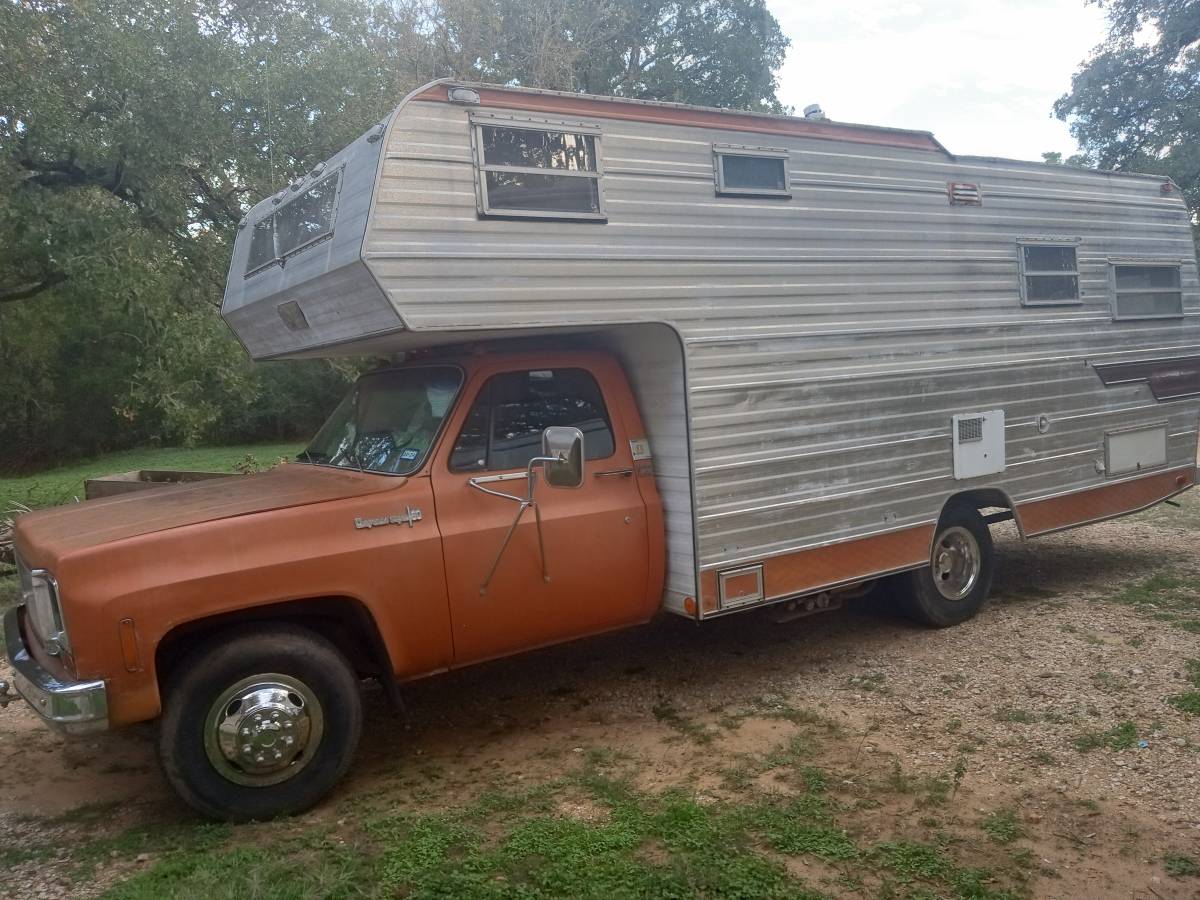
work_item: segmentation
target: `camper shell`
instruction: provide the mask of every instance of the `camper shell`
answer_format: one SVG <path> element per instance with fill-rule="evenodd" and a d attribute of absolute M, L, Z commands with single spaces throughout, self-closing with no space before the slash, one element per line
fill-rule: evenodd
<path fill-rule="evenodd" d="M 638 397 L 666 515 L 668 547 L 667 609 L 705 617 L 910 568 L 928 562 L 933 529 L 948 502 L 957 496 L 1010 513 L 1025 537 L 1139 509 L 1191 485 L 1196 454 L 1200 298 L 1190 220 L 1179 190 L 1166 178 L 951 154 L 927 133 L 659 103 L 443 81 L 421 87 L 351 146 L 252 209 L 239 229 L 223 309 L 226 320 L 255 359 L 400 351 L 519 338 L 525 346 L 603 348 L 619 357 Z M 251 263 L 253 235 L 324 178 L 338 182 L 328 229 L 314 243 L 262 266 Z M 517 187 L 493 202 L 507 172 Z"/>

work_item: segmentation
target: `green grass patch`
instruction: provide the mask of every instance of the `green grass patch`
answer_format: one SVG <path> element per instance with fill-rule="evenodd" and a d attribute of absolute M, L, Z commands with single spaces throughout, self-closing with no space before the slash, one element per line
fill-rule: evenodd
<path fill-rule="evenodd" d="M 1193 857 L 1182 854 L 1169 854 L 1164 857 L 1164 866 L 1168 874 L 1177 877 L 1200 877 L 1200 861 Z"/>
<path fill-rule="evenodd" d="M 1200 690 L 1196 690 L 1174 695 L 1166 700 L 1170 705 L 1182 711 L 1193 715 L 1200 716 Z M 1200 689 L 1200 659 L 1191 659 L 1186 662 L 1186 679 L 1193 687 Z"/>
<path fill-rule="evenodd" d="M 1125 585 L 1121 591 L 1110 598 L 1111 602 L 1132 607 L 1145 617 L 1170 624 L 1185 631 L 1200 633 L 1200 594 L 1194 581 L 1174 575 L 1162 574 Z"/>
<path fill-rule="evenodd" d="M 151 861 L 103 895 L 110 900 L 158 900 L 309 897 L 460 898 L 467 900 L 562 898 L 786 898 L 817 900 L 838 887 L 885 878 L 907 886 L 906 895 L 1002 900 L 1017 896 L 988 871 L 963 865 L 947 847 L 910 841 L 865 845 L 839 820 L 849 809 L 830 792 L 841 780 L 795 758 L 796 746 L 791 742 L 763 758 L 793 768 L 795 790 L 785 795 L 747 790 L 728 801 L 675 789 L 657 794 L 637 790 L 604 761 L 588 757 L 581 770 L 518 792 L 494 787 L 468 805 L 431 812 L 393 811 L 380 804 L 361 805 L 334 826 L 327 820 L 304 825 L 302 820 L 194 832 L 189 841 L 131 832 L 94 850 L 124 858 L 136 852 L 152 853 Z M 835 868 L 837 878 L 813 884 L 786 864 L 790 858 L 812 858 Z"/>
<path fill-rule="evenodd" d="M 1125 721 L 1105 731 L 1089 731 L 1076 736 L 1073 742 L 1076 749 L 1082 753 L 1105 748 L 1117 751 L 1131 749 L 1136 745 L 1138 738 L 1138 731 L 1136 725 L 1130 721 Z"/>
<path fill-rule="evenodd" d="M 1010 809 L 1000 809 L 989 814 L 980 822 L 980 827 L 994 842 L 1002 844 L 1009 844 L 1026 835 L 1025 829 L 1018 819 L 1014 811 Z"/>
<path fill-rule="evenodd" d="M 273 464 L 281 457 L 292 458 L 302 448 L 297 442 L 220 447 L 180 448 L 143 448 L 104 455 L 91 460 L 23 476 L 0 477 L 0 513 L 19 503 L 34 509 L 70 502 L 76 497 L 83 499 L 84 479 L 140 469 L 192 470 L 235 473 L 248 456 L 261 465 L 266 466 Z"/>

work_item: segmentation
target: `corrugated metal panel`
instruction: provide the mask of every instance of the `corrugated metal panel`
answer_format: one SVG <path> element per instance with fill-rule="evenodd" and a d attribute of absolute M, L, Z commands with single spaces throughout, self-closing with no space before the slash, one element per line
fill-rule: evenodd
<path fill-rule="evenodd" d="M 686 339 L 700 564 L 707 568 L 934 520 L 947 496 L 968 486 L 997 485 L 1018 500 L 1105 483 L 1096 466 L 1105 430 L 1168 418 L 1170 465 L 1187 464 L 1195 455 L 1197 403 L 1156 404 L 1145 384 L 1104 389 L 1088 362 L 1197 352 L 1200 347 L 1200 293 L 1188 219 L 1178 196 L 1162 196 L 1159 180 L 989 159 L 960 159 L 924 150 L 590 118 L 601 130 L 607 224 L 486 220 L 477 216 L 467 109 L 414 101 L 392 127 L 364 257 L 411 329 L 434 330 L 669 321 Z M 1107 259 L 1114 255 L 1182 260 L 1186 318 L 1153 322 L 1111 322 Z M 1078 238 L 1081 305 L 1023 309 L 1018 285 L 1017 238 L 1041 236 Z M 792 199 L 717 198 L 713 190 L 712 142 L 787 147 Z M 956 483 L 951 470 L 950 423 L 955 412 L 1005 409 L 1008 467 L 1003 476 Z M 672 488 L 688 460 L 676 449 L 666 490 L 669 515 L 690 517 L 689 492 Z M 955 181 L 981 185 L 984 206 L 951 207 L 946 186 Z M 673 557 L 690 552 L 677 528 Z M 688 570 L 691 560 L 672 559 L 673 572 Z M 1044 435 L 1036 425 L 1041 415 L 1051 422 Z"/>

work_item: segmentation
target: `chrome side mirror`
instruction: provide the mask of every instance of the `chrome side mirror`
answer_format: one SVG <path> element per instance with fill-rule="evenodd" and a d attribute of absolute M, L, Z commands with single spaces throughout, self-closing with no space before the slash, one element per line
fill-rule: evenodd
<path fill-rule="evenodd" d="M 545 429 L 542 436 L 542 451 L 544 476 L 548 486 L 559 488 L 580 488 L 584 482 L 584 463 L 583 434 L 578 428 L 565 426 L 552 426 Z"/>

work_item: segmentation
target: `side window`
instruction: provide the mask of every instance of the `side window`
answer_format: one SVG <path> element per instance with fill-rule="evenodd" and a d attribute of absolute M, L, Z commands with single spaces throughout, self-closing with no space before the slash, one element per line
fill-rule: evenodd
<path fill-rule="evenodd" d="M 584 433 L 585 459 L 592 460 L 607 458 L 614 453 L 614 439 L 600 390 L 593 377 L 581 368 L 514 372 L 493 377 L 484 387 L 468 415 L 451 454 L 450 469 L 459 472 L 519 469 L 540 453 L 542 432 L 549 426 L 574 426 Z"/>
<path fill-rule="evenodd" d="M 787 198 L 791 196 L 789 183 L 787 151 L 782 149 L 750 148 L 727 145 L 713 145 L 716 192 L 720 195 L 769 196 Z"/>
<path fill-rule="evenodd" d="M 1117 320 L 1182 317 L 1183 313 L 1181 278 L 1181 270 L 1179 264 L 1113 264 L 1114 303 L 1113 316 Z"/>
<path fill-rule="evenodd" d="M 479 171 L 480 213 L 490 215 L 574 219 L 604 219 L 601 183 L 602 173 L 599 158 L 599 132 L 582 126 L 534 127 L 475 122 L 476 162 Z"/>
<path fill-rule="evenodd" d="M 1081 302 L 1076 244 L 1072 243 L 1038 242 L 1018 242 L 1021 283 L 1021 297 L 1023 306 L 1052 305 Z"/>

